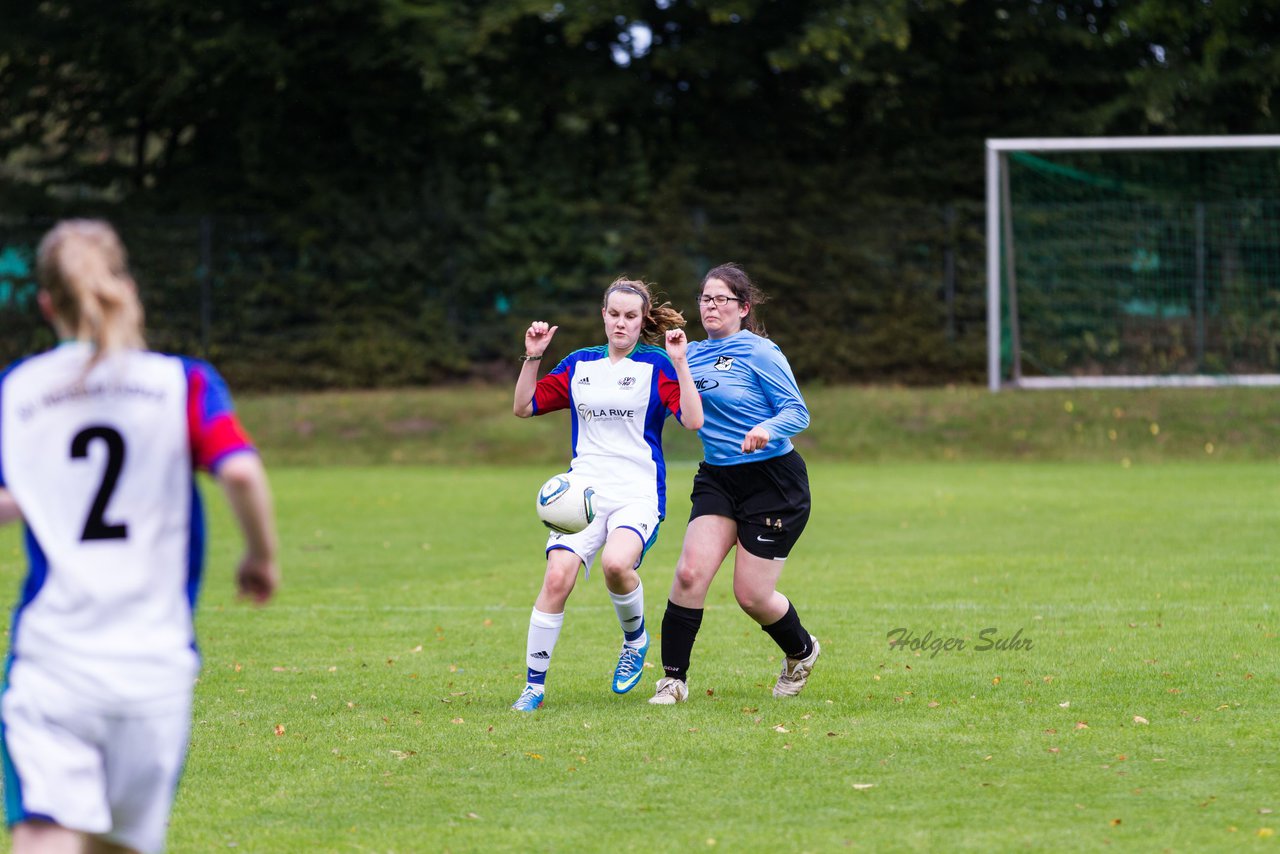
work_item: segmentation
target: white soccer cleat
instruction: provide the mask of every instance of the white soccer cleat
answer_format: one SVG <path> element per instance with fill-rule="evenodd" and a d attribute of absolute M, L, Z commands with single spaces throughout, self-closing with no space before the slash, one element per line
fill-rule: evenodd
<path fill-rule="evenodd" d="M 655 695 L 647 702 L 658 705 L 674 705 L 687 699 L 688 695 L 687 682 L 671 677 L 663 677 L 657 681 Z"/>
<path fill-rule="evenodd" d="M 785 658 L 780 676 L 773 689 L 773 697 L 785 697 L 798 695 L 804 687 L 820 654 L 820 646 L 816 637 L 810 635 L 812 647 L 811 653 L 804 659 Z"/>

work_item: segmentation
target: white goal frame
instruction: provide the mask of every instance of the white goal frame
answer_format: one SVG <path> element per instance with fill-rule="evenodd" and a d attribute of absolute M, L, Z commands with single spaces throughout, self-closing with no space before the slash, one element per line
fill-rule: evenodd
<path fill-rule="evenodd" d="M 1053 389 L 1072 388 L 1140 388 L 1162 386 L 1185 387 L 1230 386 L 1280 386 L 1280 374 L 1222 375 L 1201 374 L 1076 377 L 1021 377 L 1015 360 L 1015 375 L 1007 382 L 1002 381 L 1000 364 L 1002 256 L 1012 251 L 1007 162 L 1009 152 L 1094 151 L 1129 151 L 1239 149 L 1280 148 L 1280 135 L 1227 136 L 1033 138 L 986 139 L 986 200 L 988 367 L 988 386 L 993 393 L 1003 388 Z M 1010 291 L 1016 311 L 1016 284 Z M 1016 345 L 1017 326 L 1015 317 L 1012 327 Z"/>

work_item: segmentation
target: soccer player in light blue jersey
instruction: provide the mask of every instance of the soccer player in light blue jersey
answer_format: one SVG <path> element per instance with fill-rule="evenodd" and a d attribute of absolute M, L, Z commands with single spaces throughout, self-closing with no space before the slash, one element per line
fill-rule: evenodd
<path fill-rule="evenodd" d="M 809 425 L 809 414 L 790 367 L 779 347 L 764 336 L 753 311 L 765 298 L 740 266 L 726 263 L 705 274 L 697 299 L 707 340 L 689 343 L 689 366 L 702 397 L 705 421 L 700 432 L 705 457 L 693 482 L 691 513 L 662 626 L 662 661 L 665 675 L 659 679 L 651 703 L 668 706 L 688 699 L 687 677 L 692 649 L 702 619 L 705 597 L 720 565 L 736 545 L 732 586 L 739 606 L 761 626 L 785 653 L 782 671 L 773 690 L 774 697 L 795 696 L 804 687 L 820 652 L 818 640 L 805 629 L 791 601 L 775 589 L 785 561 L 810 518 L 810 494 L 806 465 L 789 439 Z"/>
<path fill-rule="evenodd" d="M 540 380 L 536 368 L 557 328 L 537 320 L 526 330 L 524 363 L 514 392 L 514 413 L 524 418 L 568 408 L 572 419 L 572 471 L 594 487 L 597 516 L 585 530 L 574 534 L 551 533 L 547 543 L 545 577 L 530 618 L 526 649 L 527 683 L 512 708 L 531 713 L 543 704 L 548 667 L 563 624 L 565 606 L 580 567 L 589 570 L 599 551 L 607 588 L 624 635 L 611 689 L 617 694 L 629 693 L 640 681 L 649 639 L 644 620 L 643 588 L 637 571 L 665 515 L 665 464 L 660 438 L 666 416 L 673 413 L 686 429 L 698 429 L 703 419 L 700 398 L 687 364 L 683 317 L 667 304 L 655 306 L 645 282 L 619 278 L 606 289 L 601 311 L 608 344 L 574 351 Z"/>

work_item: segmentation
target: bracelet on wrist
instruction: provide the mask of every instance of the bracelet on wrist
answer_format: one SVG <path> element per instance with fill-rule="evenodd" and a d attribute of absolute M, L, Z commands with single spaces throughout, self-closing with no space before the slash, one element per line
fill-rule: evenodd
<path fill-rule="evenodd" d="M 537 361 L 542 360 L 542 355 L 531 355 L 525 354 L 520 357 L 520 361 L 524 362 Z"/>

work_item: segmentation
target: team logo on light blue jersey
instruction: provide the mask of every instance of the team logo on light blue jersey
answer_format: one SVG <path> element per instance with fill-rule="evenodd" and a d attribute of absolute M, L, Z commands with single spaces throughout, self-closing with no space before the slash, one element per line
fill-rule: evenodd
<path fill-rule="evenodd" d="M 718 356 L 713 367 L 715 370 L 722 371 L 727 371 L 731 369 L 734 363 L 734 357 Z"/>

